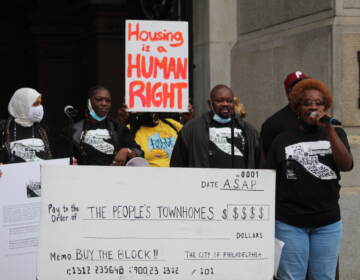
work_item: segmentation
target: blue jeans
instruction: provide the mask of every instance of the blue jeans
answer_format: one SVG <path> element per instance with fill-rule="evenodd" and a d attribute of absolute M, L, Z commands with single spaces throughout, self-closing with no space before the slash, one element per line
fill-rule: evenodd
<path fill-rule="evenodd" d="M 275 226 L 275 234 L 277 239 L 285 242 L 281 257 L 277 276 L 279 280 L 304 280 L 306 276 L 307 270 L 309 267 L 309 274 L 313 280 L 335 280 L 337 262 L 339 253 L 342 236 L 342 223 L 341 221 L 325 226 L 313 228 L 302 228 L 289 225 L 280 221 L 276 221 Z"/>

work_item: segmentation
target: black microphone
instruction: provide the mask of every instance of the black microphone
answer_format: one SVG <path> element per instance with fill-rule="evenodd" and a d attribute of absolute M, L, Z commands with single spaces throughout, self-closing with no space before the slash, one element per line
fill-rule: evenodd
<path fill-rule="evenodd" d="M 333 125 L 342 125 L 342 123 L 338 120 L 332 117 L 326 116 L 324 116 L 319 119 L 321 121 L 319 122 L 325 123 L 329 123 Z M 314 111 L 310 113 L 310 117 L 311 115 L 312 117 L 317 115 L 318 114 Z"/>
<path fill-rule="evenodd" d="M 78 114 L 77 110 L 75 109 L 74 108 L 72 105 L 67 105 L 64 107 L 64 111 L 65 115 L 71 119 L 76 117 Z"/>
<path fill-rule="evenodd" d="M 329 123 L 333 125 L 342 125 L 342 123 L 338 120 L 332 117 L 326 116 L 324 116 L 318 120 L 322 121 L 321 122 L 325 123 Z"/>

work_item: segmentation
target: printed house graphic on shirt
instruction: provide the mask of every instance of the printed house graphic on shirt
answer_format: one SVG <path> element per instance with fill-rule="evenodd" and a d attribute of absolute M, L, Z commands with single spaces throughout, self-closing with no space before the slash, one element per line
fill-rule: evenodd
<path fill-rule="evenodd" d="M 85 136 L 84 143 L 85 143 L 91 146 L 97 150 L 105 154 L 113 154 L 114 152 L 114 146 L 111 144 L 105 141 L 111 138 L 107 129 L 97 129 L 95 130 L 88 130 Z"/>
<path fill-rule="evenodd" d="M 324 164 L 319 161 L 319 156 L 325 156 L 332 153 L 331 148 L 329 141 L 315 141 L 313 142 L 303 142 L 291 145 L 285 147 L 285 151 L 286 159 L 291 159 L 296 161 L 300 164 L 310 173 L 316 177 L 323 180 L 331 180 L 337 178 L 336 173 L 328 166 Z"/>
<path fill-rule="evenodd" d="M 231 155 L 231 129 L 228 127 L 220 127 L 222 128 L 214 127 L 210 127 L 209 132 L 209 137 L 210 141 L 216 145 L 221 151 L 227 154 Z M 240 138 L 242 142 L 243 140 L 244 142 L 244 137 L 242 133 L 242 130 L 238 128 L 234 128 L 234 137 L 236 138 Z M 238 147 L 234 146 L 234 155 L 239 156 L 243 157 L 243 154 Z"/>
<path fill-rule="evenodd" d="M 11 149 L 14 154 L 15 155 L 20 158 L 21 158 L 26 161 L 37 161 L 41 160 L 40 158 L 36 156 L 36 152 L 39 152 L 44 151 L 44 145 L 42 139 L 33 138 L 31 139 L 27 139 L 11 142 Z"/>

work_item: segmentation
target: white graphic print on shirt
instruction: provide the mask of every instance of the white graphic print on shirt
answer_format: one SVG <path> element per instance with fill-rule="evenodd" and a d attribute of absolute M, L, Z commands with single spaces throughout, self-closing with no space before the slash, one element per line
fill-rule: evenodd
<path fill-rule="evenodd" d="M 87 131 L 85 136 L 84 139 L 84 143 L 85 143 L 91 146 L 102 153 L 107 154 L 113 154 L 114 152 L 114 146 L 111 144 L 105 141 L 111 138 L 108 130 L 106 129 L 94 129 L 96 130 L 91 130 Z"/>
<path fill-rule="evenodd" d="M 39 138 L 30 138 L 26 139 L 23 139 L 10 142 L 10 145 L 11 153 L 27 162 L 34 161 L 41 161 L 42 159 L 36 156 L 36 152 L 41 152 L 45 151 L 45 148 L 43 140 Z"/>
<path fill-rule="evenodd" d="M 337 178 L 336 173 L 330 168 L 319 161 L 319 156 L 324 156 L 331 153 L 331 147 L 329 141 L 316 141 L 312 142 L 303 142 L 295 144 L 285 147 L 285 151 L 286 159 L 291 159 L 296 161 L 302 165 L 306 170 L 316 177 L 323 180 L 331 180 Z"/>
<path fill-rule="evenodd" d="M 231 128 L 229 127 L 224 127 L 220 128 L 216 127 L 210 127 L 209 130 L 209 140 L 215 144 L 220 150 L 227 154 L 231 155 Z M 240 138 L 242 142 L 244 141 L 244 137 L 241 129 L 237 128 L 234 128 L 234 137 L 236 138 Z M 243 157 L 243 155 L 241 151 L 235 146 L 234 149 L 234 155 L 239 156 Z"/>

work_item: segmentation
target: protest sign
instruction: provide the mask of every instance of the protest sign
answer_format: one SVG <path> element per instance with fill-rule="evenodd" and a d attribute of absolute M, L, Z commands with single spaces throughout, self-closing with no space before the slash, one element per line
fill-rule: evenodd
<path fill-rule="evenodd" d="M 148 112 L 183 112 L 188 111 L 188 100 L 189 92 L 188 77 L 189 73 L 188 50 L 188 23 L 177 21 L 160 21 L 126 20 L 126 59 L 125 67 L 126 79 L 126 102 L 129 111 Z"/>
<path fill-rule="evenodd" d="M 110 167 L 77 166 L 67 167 L 45 166 L 42 170 L 43 193 L 41 210 L 42 214 L 38 274 L 39 280 L 94 279 L 146 279 L 157 280 L 222 279 L 233 280 L 237 279 L 266 280 L 272 279 L 274 268 L 274 199 L 275 171 L 265 170 L 195 169 L 186 168 Z"/>
<path fill-rule="evenodd" d="M 40 165 L 47 164 L 55 164 L 64 165 L 68 164 L 68 159 L 57 159 L 59 160 L 38 161 L 34 162 L 10 164 L 0 166 L 3 174 L 0 178 L 0 279 L 13 280 L 34 280 L 36 273 L 36 258 L 39 236 L 40 210 L 40 198 L 41 194 L 40 173 Z"/>

